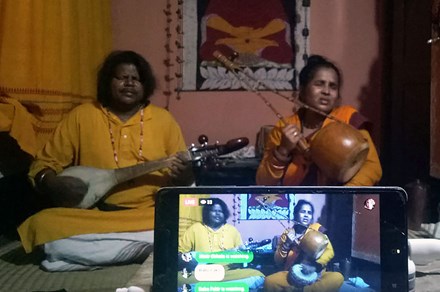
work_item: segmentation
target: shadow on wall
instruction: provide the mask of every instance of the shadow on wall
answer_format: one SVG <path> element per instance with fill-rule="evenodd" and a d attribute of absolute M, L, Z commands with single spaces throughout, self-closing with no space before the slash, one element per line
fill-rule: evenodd
<path fill-rule="evenodd" d="M 360 102 L 360 106 L 359 111 L 369 119 L 369 120 L 374 121 L 373 129 L 371 135 L 378 151 L 380 154 L 381 136 L 381 126 L 382 122 L 381 117 L 381 108 L 383 96 L 383 89 L 382 85 L 383 73 L 383 63 L 385 50 L 384 37 L 385 33 L 384 29 L 385 25 L 384 20 L 384 4 L 378 3 L 381 1 L 375 1 L 375 18 L 376 28 L 379 36 L 378 40 L 378 56 L 371 65 L 370 69 L 368 82 L 363 86 L 361 88 L 357 98 Z"/>

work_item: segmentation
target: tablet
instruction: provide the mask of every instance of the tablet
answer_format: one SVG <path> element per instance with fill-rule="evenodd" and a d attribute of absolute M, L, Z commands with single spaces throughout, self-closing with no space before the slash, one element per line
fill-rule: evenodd
<path fill-rule="evenodd" d="M 219 186 L 215 187 L 172 187 L 159 189 L 156 200 L 153 291 L 269 291 L 278 285 L 291 285 L 302 288 L 311 285 L 315 287 L 328 287 L 340 284 L 340 291 L 408 291 L 408 262 L 406 205 L 408 196 L 402 188 L 394 187 L 268 187 L 264 186 L 242 187 Z"/>

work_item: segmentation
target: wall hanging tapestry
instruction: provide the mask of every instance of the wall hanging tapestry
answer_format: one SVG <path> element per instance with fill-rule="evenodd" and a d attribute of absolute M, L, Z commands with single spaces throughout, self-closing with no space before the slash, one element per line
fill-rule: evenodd
<path fill-rule="evenodd" d="M 219 52 L 239 66 L 246 74 L 266 85 L 262 90 L 269 88 L 279 90 L 292 90 L 297 89 L 297 77 L 298 69 L 303 67 L 305 58 L 307 58 L 309 29 L 308 24 L 310 0 L 196 0 L 188 0 L 179 2 L 182 9 L 181 70 L 182 79 L 178 89 L 185 91 L 204 90 L 245 90 L 249 84 L 241 81 L 214 56 L 214 52 Z"/>

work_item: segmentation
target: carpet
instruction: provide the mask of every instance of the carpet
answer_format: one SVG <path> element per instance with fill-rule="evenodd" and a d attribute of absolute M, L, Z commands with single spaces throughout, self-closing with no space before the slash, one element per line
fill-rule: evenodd
<path fill-rule="evenodd" d="M 30 254 L 26 254 L 19 241 L 14 240 L 9 242 L 3 242 L 0 246 L 0 292 L 11 292 L 63 291 L 72 292 L 105 292 L 114 291 L 118 288 L 127 287 L 127 285 L 142 265 L 136 264 L 106 267 L 102 269 L 93 271 L 53 272 L 45 272 L 39 268 L 39 264 L 45 255 L 41 252 L 35 252 Z M 131 285 L 139 284 L 140 283 L 131 282 Z"/>

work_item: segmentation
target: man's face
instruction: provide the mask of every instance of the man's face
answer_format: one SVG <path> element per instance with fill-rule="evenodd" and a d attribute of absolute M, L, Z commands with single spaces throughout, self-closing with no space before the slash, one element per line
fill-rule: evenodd
<path fill-rule="evenodd" d="M 223 211 L 220 205 L 218 204 L 214 204 L 209 212 L 209 218 L 208 216 L 210 227 L 219 227 L 224 224 L 225 219 Z"/>
<path fill-rule="evenodd" d="M 114 77 L 112 78 L 111 87 L 112 98 L 111 101 L 111 107 L 115 109 L 123 109 L 135 107 L 139 106 L 141 103 L 143 98 L 144 90 L 143 86 L 140 80 L 139 74 L 135 65 L 131 64 L 121 64 L 116 67 Z"/>

